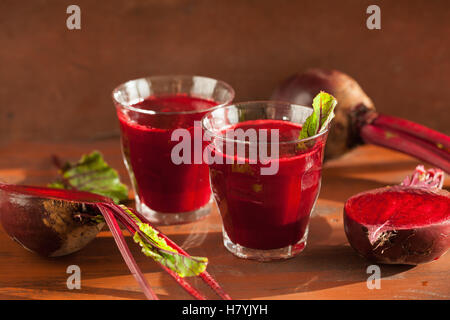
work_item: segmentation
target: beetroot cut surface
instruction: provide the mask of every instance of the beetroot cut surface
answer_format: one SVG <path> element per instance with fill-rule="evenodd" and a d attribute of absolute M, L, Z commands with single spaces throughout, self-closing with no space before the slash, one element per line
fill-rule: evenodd
<path fill-rule="evenodd" d="M 351 197 L 346 203 L 344 209 L 344 226 L 349 243 L 359 254 L 375 262 L 391 264 L 409 264 L 413 265 L 432 261 L 437 259 L 447 251 L 450 246 L 450 192 L 441 189 L 443 182 L 443 172 L 437 169 L 424 170 L 423 166 L 418 166 L 414 174 L 406 178 L 401 185 L 377 189 L 364 192 Z"/>

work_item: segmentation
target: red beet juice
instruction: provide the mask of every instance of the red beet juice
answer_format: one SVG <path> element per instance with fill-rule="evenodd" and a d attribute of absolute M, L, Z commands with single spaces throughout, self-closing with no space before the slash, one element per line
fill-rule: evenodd
<path fill-rule="evenodd" d="M 208 169 L 207 164 L 181 164 L 175 165 L 171 158 L 171 150 L 179 141 L 171 141 L 172 132 L 178 128 L 184 128 L 190 131 L 193 147 L 194 131 L 194 121 L 200 121 L 203 115 L 210 109 L 219 103 L 212 101 L 181 94 L 167 96 L 149 97 L 142 101 L 131 106 L 144 112 L 133 112 L 126 109 L 118 110 L 118 114 L 122 136 L 122 145 L 127 165 L 134 176 L 132 180 L 140 202 L 155 211 L 163 213 L 179 213 L 192 211 L 202 207 L 209 202 L 211 193 L 210 189 Z M 146 110 L 153 110 L 154 114 L 145 113 Z"/>
<path fill-rule="evenodd" d="M 229 239 L 235 244 L 251 249 L 266 250 L 282 248 L 299 243 L 304 238 L 309 223 L 310 215 L 318 195 L 320 187 L 323 153 L 326 136 L 315 140 L 307 146 L 301 143 L 287 143 L 298 140 L 301 129 L 300 125 L 288 121 L 276 120 L 253 120 L 241 122 L 232 126 L 226 130 L 244 129 L 267 129 L 270 138 L 270 130 L 279 129 L 279 157 L 270 161 L 278 161 L 278 172 L 273 175 L 260 175 L 262 163 L 250 164 L 247 157 L 244 164 L 237 164 L 237 157 L 233 156 L 233 164 L 226 164 L 227 152 L 220 152 L 212 143 L 209 147 L 213 149 L 212 153 L 223 157 L 223 164 L 210 163 L 211 186 L 223 220 L 224 229 Z"/>

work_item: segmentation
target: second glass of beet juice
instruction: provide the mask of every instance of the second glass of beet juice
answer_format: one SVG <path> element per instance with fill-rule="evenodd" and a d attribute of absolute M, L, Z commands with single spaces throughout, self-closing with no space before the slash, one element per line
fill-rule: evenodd
<path fill-rule="evenodd" d="M 202 121 L 203 128 L 211 141 L 208 146 L 211 187 L 223 221 L 223 235 L 225 247 L 238 257 L 263 261 L 290 258 L 301 252 L 306 244 L 310 216 L 318 196 L 321 183 L 321 171 L 328 128 L 315 136 L 300 140 L 299 137 L 302 125 L 312 112 L 312 108 L 281 102 L 266 101 L 241 103 L 216 109 L 206 114 Z"/>
<path fill-rule="evenodd" d="M 201 133 L 200 121 L 207 111 L 228 104 L 234 99 L 234 91 L 228 84 L 214 79 L 197 76 L 157 76 L 128 81 L 113 90 L 113 99 L 119 120 L 124 161 L 130 176 L 134 190 L 137 210 L 154 223 L 163 225 L 192 222 L 208 214 L 211 206 L 211 194 L 207 164 L 194 159 L 194 134 Z M 172 134 L 177 129 L 183 129 L 189 136 L 188 144 L 192 147 L 190 161 L 179 163 L 174 162 L 171 151 L 182 140 L 179 135 L 173 138 Z"/>

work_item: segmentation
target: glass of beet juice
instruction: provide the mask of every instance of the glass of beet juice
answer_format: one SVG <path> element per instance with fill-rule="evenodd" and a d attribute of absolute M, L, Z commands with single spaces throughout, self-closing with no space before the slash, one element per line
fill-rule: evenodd
<path fill-rule="evenodd" d="M 202 121 L 203 128 L 210 141 L 208 146 L 211 187 L 223 221 L 223 239 L 225 247 L 238 257 L 263 261 L 290 258 L 301 252 L 306 244 L 309 220 L 320 190 L 322 164 L 328 128 L 315 136 L 300 140 L 299 137 L 302 125 L 312 112 L 311 108 L 282 102 L 264 101 L 241 103 L 216 109 L 206 114 Z M 264 150 L 270 158 L 265 157 Z"/>
<path fill-rule="evenodd" d="M 157 76 L 128 81 L 113 90 L 113 98 L 116 108 L 120 126 L 123 158 L 131 179 L 134 190 L 137 210 L 152 222 L 163 225 L 191 222 L 199 219 L 209 213 L 211 205 L 211 193 L 207 164 L 194 158 L 194 133 L 202 132 L 200 120 L 210 110 L 229 104 L 234 99 L 234 91 L 228 84 L 214 79 L 196 76 Z M 189 134 L 192 149 L 190 162 L 176 163 L 172 160 L 172 148 L 181 142 L 180 136 L 172 138 L 172 133 L 177 129 L 186 129 Z M 200 139 L 200 149 L 203 147 Z"/>

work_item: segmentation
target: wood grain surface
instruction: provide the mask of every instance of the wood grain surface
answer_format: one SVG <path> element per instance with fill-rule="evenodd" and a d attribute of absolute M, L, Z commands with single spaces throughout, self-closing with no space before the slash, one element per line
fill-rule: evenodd
<path fill-rule="evenodd" d="M 323 171 L 322 190 L 310 226 L 310 234 L 306 249 L 298 256 L 290 260 L 266 263 L 237 259 L 222 246 L 221 221 L 216 207 L 208 218 L 195 223 L 175 226 L 161 227 L 162 231 L 193 255 L 207 256 L 210 260 L 209 271 L 235 299 L 450 299 L 450 255 L 446 254 L 437 261 L 419 266 L 381 266 L 381 290 L 369 290 L 366 283 L 368 276 L 366 269 L 371 263 L 358 256 L 349 245 L 344 234 L 342 219 L 343 204 L 348 197 L 363 190 L 398 183 L 417 165 L 417 161 L 404 155 L 371 146 L 363 146 L 339 159 L 327 163 Z M 123 261 L 109 231 L 102 231 L 96 239 L 81 251 L 65 257 L 49 259 L 40 257 L 25 250 L 0 230 L 0 299 L 144 299 L 143 294 Z M 124 181 L 128 180 L 120 155 L 119 141 L 111 139 L 92 143 L 64 144 L 12 143 L 0 148 L 0 180 L 4 182 L 44 185 L 55 177 L 57 173 L 50 161 L 50 154 L 57 154 L 66 160 L 77 160 L 81 154 L 96 149 L 102 151 L 107 161 L 118 170 Z M 188 295 L 166 274 L 153 262 L 143 256 L 127 235 L 130 247 L 147 278 L 161 299 L 191 299 Z M 78 265 L 81 269 L 81 290 L 68 290 L 66 286 L 66 268 L 70 265 Z M 197 286 L 211 298 L 216 298 L 199 279 L 190 279 Z M 444 187 L 449 187 L 448 178 Z"/>

